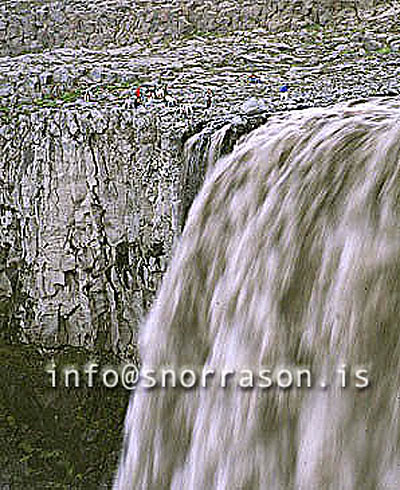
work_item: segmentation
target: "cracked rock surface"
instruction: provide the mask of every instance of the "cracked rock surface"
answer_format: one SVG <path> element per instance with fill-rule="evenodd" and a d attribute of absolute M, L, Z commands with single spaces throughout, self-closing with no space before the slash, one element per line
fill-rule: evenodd
<path fill-rule="evenodd" d="M 262 1 L 246 0 L 226 0 L 219 2 L 196 0 L 171 0 L 167 3 L 163 0 L 99 0 L 92 2 L 73 0 L 5 0 L 0 8 L 0 54 L 18 54 L 57 47 L 67 47 L 71 48 L 88 47 L 99 49 L 109 46 L 119 47 L 129 45 L 137 41 L 156 43 L 167 39 L 174 39 L 185 35 L 211 33 L 225 34 L 235 30 L 248 30 L 260 27 L 270 30 L 286 30 L 311 21 L 325 23 L 340 20 L 340 14 L 346 7 L 358 16 L 366 9 L 371 9 L 378 3 L 374 0 L 343 0 L 339 2 L 335 0 L 300 0 L 290 1 L 266 0 Z"/>
<path fill-rule="evenodd" d="M 292 30 L 271 33 L 272 26 L 249 25 L 247 30 L 232 28 L 226 32 L 210 28 L 207 33 L 180 32 L 149 42 L 127 36 L 127 43 L 106 43 L 106 34 L 95 50 L 87 40 L 70 34 L 75 44 L 52 42 L 52 49 L 15 55 L 6 54 L 0 60 L 0 335 L 8 340 L 28 342 L 47 347 L 63 345 L 83 346 L 95 350 L 110 350 L 127 357 L 134 351 L 137 327 L 153 300 L 186 215 L 207 169 L 219 156 L 230 151 L 239 137 L 267 120 L 268 114 L 314 105 L 328 105 L 335 101 L 377 95 L 397 95 L 399 90 L 399 2 L 358 11 L 348 2 L 332 23 L 309 23 L 315 9 L 304 17 L 305 3 L 301 3 L 302 20 Z M 136 110 L 131 102 L 137 86 L 168 86 L 174 105 L 169 106 L 160 99 L 149 100 Z M 12 10 L 22 23 L 30 3 L 30 16 L 45 8 L 64 19 L 53 3 L 7 2 L 4 8 Z M 206 110 L 204 97 L 206 89 L 213 89 L 212 106 Z M 286 82 L 289 88 L 287 99 L 280 99 L 279 87 Z M 76 8 L 77 2 L 62 2 L 66 9 Z M 85 22 L 92 17 L 83 9 Z M 193 111 L 187 114 L 182 109 L 188 105 Z M 136 8 L 146 10 L 146 1 Z M 231 13 L 243 17 L 243 10 Z M 117 5 L 107 3 L 109 10 Z M 109 17 L 109 29 L 114 27 Z"/>
<path fill-rule="evenodd" d="M 0 354 L 1 358 L 0 439 L 7 442 L 0 453 L 0 486 L 5 488 L 72 489 L 110 488 L 120 451 L 124 416 L 130 393 L 126 389 L 80 388 L 50 387 L 45 363 L 53 360 L 59 368 L 72 365 L 81 370 L 90 359 L 102 366 L 117 366 L 124 357 L 139 363 L 136 347 L 137 327 L 153 301 L 193 200 L 201 186 L 206 173 L 220 156 L 229 153 L 238 140 L 279 111 L 283 117 L 293 109 L 376 95 L 398 96 L 400 87 L 400 1 L 350 0 L 245 0 L 216 2 L 199 0 L 117 0 L 89 2 L 81 0 L 4 0 L 0 6 Z M 146 100 L 146 104 L 134 110 L 133 97 L 137 86 L 168 86 L 174 105 L 169 106 L 161 99 Z M 205 109 L 205 90 L 212 89 L 212 107 Z M 288 84 L 287 98 L 280 97 L 279 87 Z"/>

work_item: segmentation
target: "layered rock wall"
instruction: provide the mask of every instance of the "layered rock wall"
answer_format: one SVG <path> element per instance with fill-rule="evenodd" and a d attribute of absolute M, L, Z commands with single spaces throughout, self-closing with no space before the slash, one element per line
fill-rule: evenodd
<path fill-rule="evenodd" d="M 126 346 L 134 342 L 135 327 L 152 299 L 166 265 L 166 259 L 178 227 L 178 204 L 182 161 L 176 157 L 179 148 L 173 134 L 164 139 L 166 121 L 146 114 L 137 117 L 132 111 L 110 110 L 45 110 L 18 117 L 0 128 L 0 248 L 2 259 L 0 274 L 1 332 L 11 338 L 48 345 L 68 344 L 102 348 Z"/>
<path fill-rule="evenodd" d="M 160 0 L 143 1 L 121 0 L 90 2 L 73 0 L 65 1 L 49 0 L 45 2 L 12 0 L 5 2 L 0 8 L 0 55 L 14 55 L 26 52 L 35 52 L 50 48 L 61 47 L 98 49 L 107 46 L 125 46 L 139 41 L 152 43 L 182 36 L 209 33 L 225 34 L 234 30 L 248 30 L 256 28 L 263 28 L 269 30 L 281 30 L 303 27 L 311 22 L 325 23 L 335 20 L 340 23 L 340 15 L 360 15 L 363 10 L 375 7 L 379 0 L 299 0 L 293 1 L 263 0 L 226 0 L 222 2 L 215 2 L 199 0 L 174 0 L 167 2 Z"/>
<path fill-rule="evenodd" d="M 101 351 L 111 349 L 123 355 L 131 355 L 138 324 L 153 300 L 190 205 L 202 182 L 206 169 L 222 154 L 228 152 L 239 137 L 263 122 L 269 113 L 312 105 L 329 105 L 335 100 L 399 93 L 398 5 L 394 9 L 381 8 L 358 24 L 354 24 L 350 17 L 337 28 L 316 26 L 298 31 L 271 34 L 264 30 L 230 32 L 227 36 L 197 36 L 164 43 L 99 50 L 59 48 L 39 53 L 0 58 L 0 336 L 6 340 L 30 342 L 49 347 L 64 345 L 83 346 Z M 176 103 L 172 108 L 162 100 L 149 100 L 136 111 L 131 105 L 137 86 L 167 86 Z M 212 87 L 213 105 L 207 110 L 204 103 L 205 89 Z M 282 83 L 289 83 L 288 100 L 279 100 L 279 88 Z M 181 111 L 185 105 L 192 105 L 193 113 L 190 118 Z M 256 74 L 257 82 L 250 81 L 250 73 Z M 245 15 L 237 8 L 231 15 Z M 31 3 L 32 14 L 39 5 Z M 107 25 L 113 29 L 111 16 Z"/>
<path fill-rule="evenodd" d="M 229 152 L 237 139 L 265 120 L 265 116 L 244 117 L 235 122 L 218 121 L 197 135 L 189 150 L 193 155 L 189 159 L 182 148 L 193 130 L 181 122 L 174 111 L 165 111 L 162 118 L 155 111 L 139 112 L 121 107 L 76 109 L 67 107 L 60 110 L 44 108 L 29 115 L 20 113 L 0 126 L 0 334 L 7 340 L 34 343 L 46 347 L 65 345 L 83 346 L 100 351 L 111 350 L 123 356 L 133 355 L 138 324 L 153 300 L 170 257 L 174 239 L 178 236 L 188 209 L 201 183 L 210 160 L 214 161 L 220 154 Z M 212 145 L 212 135 L 218 130 L 223 132 L 216 144 Z"/>

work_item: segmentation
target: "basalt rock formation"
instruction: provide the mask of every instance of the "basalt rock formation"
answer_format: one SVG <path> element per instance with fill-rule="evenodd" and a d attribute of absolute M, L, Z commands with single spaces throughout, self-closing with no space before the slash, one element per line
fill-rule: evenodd
<path fill-rule="evenodd" d="M 354 9 L 352 2 L 343 2 L 336 24 L 314 25 L 313 5 L 295 1 L 292 7 L 305 15 L 294 31 L 270 33 L 272 24 L 260 24 L 263 15 L 247 12 L 248 5 L 224 12 L 248 22 L 241 27 L 233 22 L 225 34 L 195 12 L 205 7 L 203 2 L 192 4 L 193 30 L 165 29 L 172 34 L 150 44 L 145 20 L 166 8 L 160 5 L 150 11 L 146 2 L 135 4 L 135 15 L 147 11 L 140 29 L 121 28 L 126 41 L 116 42 L 101 28 L 103 16 L 96 23 L 98 42 L 92 42 L 85 22 L 93 22 L 95 11 L 72 2 L 64 4 L 66 18 L 54 1 L 46 4 L 7 2 L 2 11 L 7 14 L 7 26 L 11 26 L 17 14 L 23 31 L 7 27 L 2 52 L 20 55 L 0 58 L 0 337 L 9 341 L 31 342 L 44 347 L 72 345 L 98 350 L 111 350 L 126 357 L 134 354 L 137 327 L 152 302 L 168 262 L 175 238 L 179 236 L 191 203 L 201 185 L 208 167 L 221 155 L 229 152 L 242 135 L 266 121 L 270 113 L 313 105 L 330 105 L 332 101 L 398 92 L 398 50 L 400 39 L 397 33 L 398 4 L 374 9 Z M 170 107 L 160 100 L 153 100 L 136 110 L 131 104 L 135 86 L 168 86 L 176 105 Z M 118 30 L 113 14 L 133 23 L 128 3 L 98 5 L 110 30 Z M 59 34 L 45 46 L 45 37 L 40 30 L 31 35 L 27 33 L 40 11 Z M 279 85 L 289 82 L 289 99 L 279 101 Z M 205 88 L 213 89 L 213 105 L 206 110 L 204 99 Z M 274 1 L 252 7 L 280 13 Z M 220 4 L 208 13 L 215 16 L 229 5 Z M 182 1 L 176 8 L 176 13 L 190 6 Z M 181 109 L 190 104 L 193 114 L 189 116 Z M 22 53 L 24 44 L 31 46 L 30 53 Z M 283 8 L 281 14 L 299 18 Z M 381 25 L 389 34 L 382 38 Z M 83 21 L 72 23 L 75 15 Z M 208 29 L 195 23 L 204 21 Z M 158 29 L 166 27 L 154 21 Z"/>
<path fill-rule="evenodd" d="M 44 2 L 7 0 L 0 9 L 0 53 L 13 55 L 28 52 L 65 47 L 73 48 L 86 47 L 101 49 L 108 45 L 119 46 L 126 46 L 138 41 L 159 42 L 166 38 L 177 38 L 184 35 L 211 33 L 225 34 L 237 30 L 245 31 L 256 28 L 265 28 L 269 30 L 285 30 L 305 25 L 309 22 L 327 23 L 340 20 L 340 16 L 347 8 L 358 16 L 366 9 L 374 8 L 379 2 L 375 0 L 299 0 L 288 2 L 269 0 L 256 2 L 247 0 L 216 2 L 205 2 L 201 0 L 174 0 L 167 2 L 160 0 L 146 0 L 138 1 L 126 0 L 100 1 L 93 3 L 52 0 Z"/>
<path fill-rule="evenodd" d="M 185 169 L 182 147 L 183 136 L 178 131 L 165 138 L 171 115 L 137 114 L 133 111 L 114 108 L 110 110 L 61 110 L 47 109 L 31 116 L 20 114 L 12 132 L 3 131 L 1 150 L 1 174 L 6 177 L 1 194 L 1 247 L 3 258 L 1 281 L 2 302 L 1 331 L 12 340 L 20 340 L 45 346 L 73 345 L 128 354 L 125 349 L 134 346 L 137 324 L 150 305 L 166 267 L 173 241 L 183 223 L 182 214 L 188 209 L 204 175 L 206 163 L 200 168 Z M 231 146 L 238 137 L 255 125 L 254 116 L 241 121 L 226 141 Z M 207 136 L 202 135 L 203 146 L 209 144 L 211 130 Z M 213 149 L 213 159 L 219 155 L 222 147 Z"/>
<path fill-rule="evenodd" d="M 228 154 L 243 136 L 267 121 L 274 114 L 311 106 L 329 106 L 335 101 L 399 93 L 399 2 L 310 0 L 249 2 L 157 1 L 3 1 L 0 8 L 0 331 L 3 381 L 0 399 L 0 439 L 9 442 L 0 453 L 0 483 L 15 488 L 96 488 L 98 483 L 109 489 L 119 452 L 125 397 L 102 390 L 83 394 L 78 390 L 48 388 L 44 367 L 49 358 L 61 365 L 85 363 L 89 356 L 115 365 L 121 356 L 139 362 L 135 345 L 139 324 L 152 303 L 186 219 L 206 173 L 222 155 Z M 176 106 L 154 99 L 135 111 L 132 103 L 136 87 L 168 86 Z M 212 89 L 212 106 L 206 110 L 204 92 Z M 289 84 L 288 99 L 280 98 L 279 86 Z M 188 117 L 183 109 L 188 104 L 194 112 Z"/>

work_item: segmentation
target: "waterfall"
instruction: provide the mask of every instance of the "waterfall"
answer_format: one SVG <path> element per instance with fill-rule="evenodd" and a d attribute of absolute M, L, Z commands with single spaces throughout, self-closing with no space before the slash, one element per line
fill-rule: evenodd
<path fill-rule="evenodd" d="M 374 99 L 340 104 L 330 108 L 308 109 L 274 117 L 240 141 L 229 155 L 220 158 L 209 172 L 194 202 L 156 301 L 140 332 L 142 370 L 186 367 L 259 372 L 260 368 L 309 368 L 312 375 L 312 386 L 292 387 L 239 387 L 236 374 L 224 389 L 213 377 L 208 387 L 147 389 L 139 384 L 133 394 L 126 418 L 124 446 L 114 490 L 193 489 L 306 490 L 335 489 L 339 490 L 400 489 L 399 413 L 400 361 L 399 323 L 400 314 L 400 101 L 393 99 Z M 369 382 L 357 386 L 359 370 Z"/>

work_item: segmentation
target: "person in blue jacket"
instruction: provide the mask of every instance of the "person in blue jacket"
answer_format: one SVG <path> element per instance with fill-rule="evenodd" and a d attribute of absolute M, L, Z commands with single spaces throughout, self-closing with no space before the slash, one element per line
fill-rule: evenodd
<path fill-rule="evenodd" d="M 284 85 L 280 87 L 279 91 L 281 100 L 286 100 L 288 96 L 288 86 L 289 85 L 285 84 Z"/>

